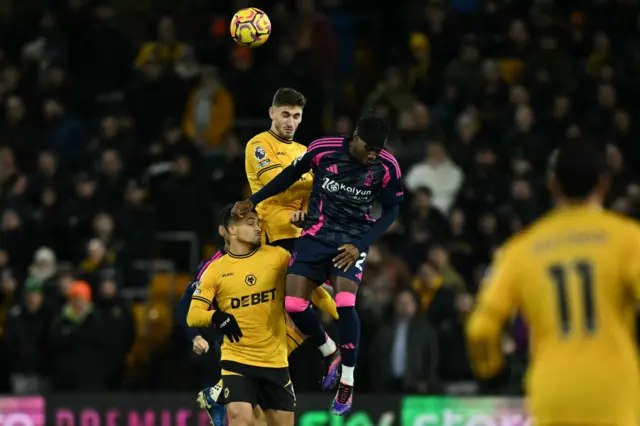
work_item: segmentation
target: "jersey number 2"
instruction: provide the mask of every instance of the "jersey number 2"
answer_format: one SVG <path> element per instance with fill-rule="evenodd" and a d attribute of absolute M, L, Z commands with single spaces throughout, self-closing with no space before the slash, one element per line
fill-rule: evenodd
<path fill-rule="evenodd" d="M 580 292 L 582 300 L 582 312 L 584 320 L 584 328 L 587 334 L 593 334 L 596 328 L 595 317 L 593 287 L 593 268 L 591 263 L 586 261 L 576 261 L 569 265 L 555 264 L 551 265 L 548 270 L 555 286 L 562 334 L 565 336 L 569 335 L 571 331 L 570 317 L 571 317 L 570 307 L 577 305 L 569 302 L 567 283 L 567 275 L 575 272 L 580 280 Z"/>
<path fill-rule="evenodd" d="M 363 271 L 363 264 L 365 261 L 367 255 L 368 254 L 363 252 L 363 253 L 360 254 L 359 260 L 355 263 L 355 267 L 359 269 L 361 271 Z"/>

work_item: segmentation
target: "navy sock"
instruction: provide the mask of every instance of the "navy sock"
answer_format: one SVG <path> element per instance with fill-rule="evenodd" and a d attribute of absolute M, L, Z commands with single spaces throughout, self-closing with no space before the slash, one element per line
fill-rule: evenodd
<path fill-rule="evenodd" d="M 310 338 L 317 347 L 322 346 L 326 341 L 326 333 L 319 321 L 313 309 L 309 305 L 306 309 L 300 312 L 289 312 L 289 315 L 296 326 L 300 331 L 302 333 Z"/>
<path fill-rule="evenodd" d="M 360 321 L 355 306 L 348 306 L 344 307 L 338 307 L 337 309 L 339 316 L 338 324 L 339 326 L 340 350 L 342 361 L 342 365 L 350 367 L 354 367 L 356 364 L 357 352 L 360 336 Z"/>

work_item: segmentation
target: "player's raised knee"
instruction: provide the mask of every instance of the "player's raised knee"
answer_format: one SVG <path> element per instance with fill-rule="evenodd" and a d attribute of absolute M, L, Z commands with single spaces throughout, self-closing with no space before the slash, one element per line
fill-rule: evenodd
<path fill-rule="evenodd" d="M 309 305 L 308 301 L 302 298 L 290 296 L 285 296 L 285 308 L 287 312 L 292 313 L 303 312 L 307 309 Z"/>
<path fill-rule="evenodd" d="M 356 294 L 355 294 L 348 292 L 339 292 L 338 294 L 337 292 L 335 299 L 337 308 L 344 307 L 352 307 L 356 305 Z"/>

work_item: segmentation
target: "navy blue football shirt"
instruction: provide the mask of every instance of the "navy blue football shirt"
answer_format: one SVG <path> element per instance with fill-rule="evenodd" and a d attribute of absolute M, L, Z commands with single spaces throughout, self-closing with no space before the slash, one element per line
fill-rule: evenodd
<path fill-rule="evenodd" d="M 358 162 L 349 152 L 349 143 L 351 138 L 320 138 L 310 144 L 305 154 L 296 160 L 267 185 L 249 198 L 256 204 L 285 190 L 311 168 L 314 175 L 313 186 L 302 236 L 312 236 L 332 244 L 353 244 L 362 250 L 372 242 L 366 235 L 376 222 L 372 215 L 372 207 L 375 201 L 380 201 L 384 210 L 395 209 L 397 217 L 397 207 L 403 200 L 404 193 L 400 168 L 396 159 L 387 151 L 382 150 L 373 164 L 364 165 Z"/>

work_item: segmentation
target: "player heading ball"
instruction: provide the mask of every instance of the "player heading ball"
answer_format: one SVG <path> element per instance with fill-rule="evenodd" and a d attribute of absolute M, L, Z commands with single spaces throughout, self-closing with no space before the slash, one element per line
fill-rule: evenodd
<path fill-rule="evenodd" d="M 385 121 L 375 117 L 360 118 L 353 136 L 347 137 L 329 137 L 316 140 L 309 145 L 307 151 L 260 190 L 243 202 L 236 203 L 234 213 L 244 217 L 254 206 L 286 190 L 312 169 L 313 173 L 313 186 L 301 236 L 295 243 L 286 281 L 287 294 L 285 306 L 293 321 L 303 334 L 310 336 L 330 363 L 323 385 L 326 389 L 332 387 L 341 379 L 333 405 L 333 413 L 343 415 L 350 409 L 353 395 L 354 373 L 360 333 L 360 324 L 355 308 L 356 296 L 369 246 L 382 235 L 398 216 L 399 206 L 403 199 L 403 188 L 400 168 L 395 158 L 385 150 L 390 128 Z M 335 287 L 341 348 L 338 357 L 336 343 L 328 337 L 308 304 L 314 289 L 329 278 Z M 371 211 L 373 203 L 379 200 L 383 207 L 381 218 L 374 219 Z"/>

